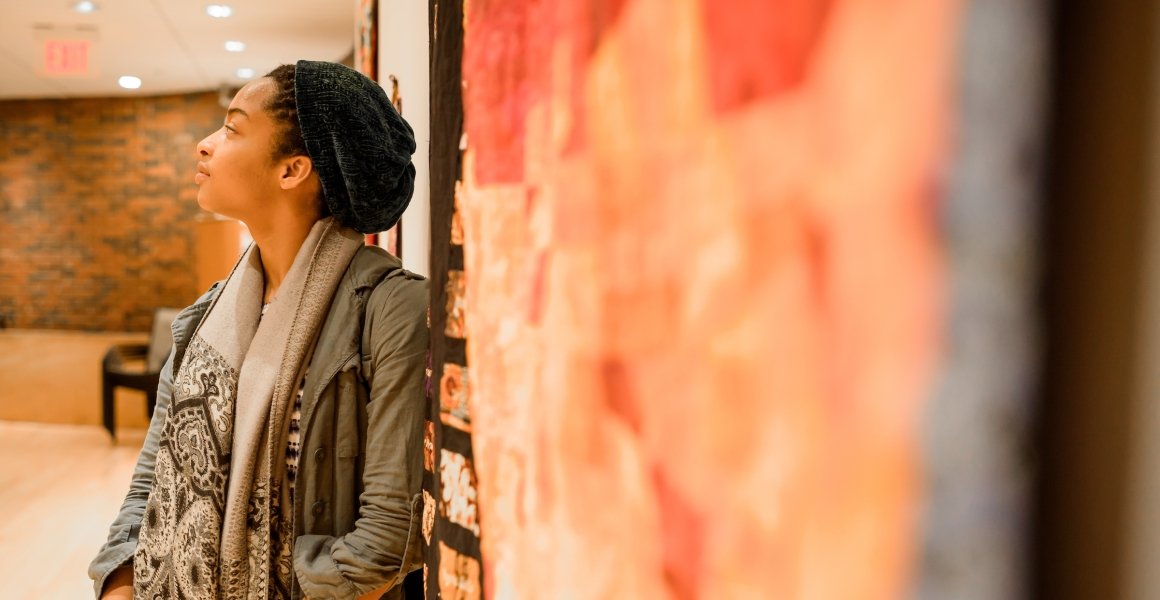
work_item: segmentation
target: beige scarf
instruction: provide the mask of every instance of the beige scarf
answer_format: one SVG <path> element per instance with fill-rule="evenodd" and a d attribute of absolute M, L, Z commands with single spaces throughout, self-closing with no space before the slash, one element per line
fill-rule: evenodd
<path fill-rule="evenodd" d="M 269 596 L 271 565 L 271 514 L 271 484 L 283 477 L 287 423 L 294 395 L 341 276 L 363 242 L 361 235 L 327 218 L 314 224 L 265 315 L 261 315 L 264 277 L 257 248 L 253 245 L 244 253 L 194 333 L 173 384 L 173 396 L 159 444 L 154 475 L 134 561 L 134 598 L 265 599 Z"/>

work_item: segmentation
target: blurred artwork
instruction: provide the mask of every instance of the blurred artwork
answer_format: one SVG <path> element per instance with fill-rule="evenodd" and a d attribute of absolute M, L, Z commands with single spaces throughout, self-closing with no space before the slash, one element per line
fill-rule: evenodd
<path fill-rule="evenodd" d="M 402 98 L 399 89 L 399 82 L 397 77 L 393 74 L 389 74 L 388 79 L 390 83 L 390 88 L 388 91 L 391 102 L 394 107 L 399 114 L 403 114 L 403 109 Z"/>
<path fill-rule="evenodd" d="M 433 472 L 435 463 L 434 454 L 435 444 L 434 421 L 426 421 L 424 435 L 424 466 L 425 470 Z M 428 538 L 430 534 L 428 530 L 427 534 Z"/>
<path fill-rule="evenodd" d="M 376 240 L 380 246 L 397 257 L 401 257 L 402 231 L 402 219 L 385 232 L 376 234 Z M 391 86 L 387 91 L 392 104 L 399 114 L 403 115 L 403 102 L 399 88 L 399 79 L 393 74 L 388 74 L 388 80 Z"/>
<path fill-rule="evenodd" d="M 387 231 L 376 234 L 376 244 L 397 257 L 401 257 L 400 232 L 401 234 L 401 221 Z"/>
<path fill-rule="evenodd" d="M 612 598 L 900 598 L 912 591 L 923 490 L 919 421 L 934 385 L 941 344 L 945 276 L 937 211 L 945 186 L 960 3 L 952 0 L 760 0 L 566 0 L 465 3 L 462 94 L 467 138 L 461 211 L 471 383 L 468 387 L 486 597 Z"/>
<path fill-rule="evenodd" d="M 484 597 L 479 586 L 481 568 L 478 559 L 458 552 L 446 544 L 440 543 L 438 547 L 441 563 L 447 565 L 448 569 L 438 572 L 438 597 L 459 600 L 478 600 Z"/>
<path fill-rule="evenodd" d="M 463 148 L 460 62 L 463 35 L 462 0 L 431 0 L 429 16 L 431 27 L 431 139 L 430 143 L 431 203 L 431 299 L 430 323 L 432 343 L 431 362 L 428 369 L 428 416 L 425 424 L 423 490 L 424 595 L 428 600 L 485 598 L 485 563 L 480 551 L 483 528 L 478 477 L 474 462 L 474 414 L 471 391 L 474 381 L 467 348 L 469 335 L 467 283 L 471 275 L 465 267 L 463 222 L 461 210 Z M 397 109 L 403 109 L 399 78 L 391 76 L 389 93 Z"/>
<path fill-rule="evenodd" d="M 451 244 L 459 246 L 463 246 L 464 238 L 462 224 L 461 211 L 463 188 L 462 181 L 456 182 L 454 197 L 455 209 L 452 216 L 450 235 Z"/>
<path fill-rule="evenodd" d="M 355 69 L 373 80 L 377 78 L 377 57 L 378 53 L 377 36 L 377 0 L 357 0 L 356 17 L 356 29 L 354 55 Z M 365 244 L 375 246 L 380 245 L 380 237 L 378 233 L 365 234 Z"/>
<path fill-rule="evenodd" d="M 462 339 L 467 337 L 467 328 L 465 320 L 466 312 L 466 273 L 462 270 L 453 270 L 448 273 L 446 288 L 446 295 L 447 299 L 446 306 L 447 316 L 446 325 L 444 333 L 449 337 Z"/>
<path fill-rule="evenodd" d="M 378 42 L 377 38 L 378 0 L 357 0 L 356 19 L 355 53 L 355 69 L 373 80 L 377 80 L 377 70 Z"/>
<path fill-rule="evenodd" d="M 402 237 L 402 219 L 385 232 L 378 234 L 380 245 L 389 252 L 397 257 L 401 257 Z M 390 85 L 388 92 L 389 97 L 393 105 L 401 116 L 403 113 L 403 102 L 399 88 L 399 79 L 393 74 L 389 74 L 388 78 Z"/>
<path fill-rule="evenodd" d="M 452 363 L 445 363 L 440 386 L 441 418 L 444 423 L 469 433 L 471 432 L 468 384 L 468 371 L 467 367 Z"/>
<path fill-rule="evenodd" d="M 444 449 L 440 461 L 440 469 L 443 491 L 439 505 L 439 512 L 441 516 L 448 519 L 453 523 L 477 535 L 480 535 L 477 505 L 477 484 L 474 470 L 468 457 L 461 454 Z"/>
<path fill-rule="evenodd" d="M 355 48 L 355 68 L 373 80 L 378 80 L 378 0 L 357 0 Z M 401 257 L 401 222 L 385 232 L 366 234 L 365 239 L 366 244 L 380 247 L 397 257 Z M 402 100 L 399 94 L 398 81 L 394 75 L 389 75 L 392 86 L 387 92 L 396 109 L 402 115 Z"/>

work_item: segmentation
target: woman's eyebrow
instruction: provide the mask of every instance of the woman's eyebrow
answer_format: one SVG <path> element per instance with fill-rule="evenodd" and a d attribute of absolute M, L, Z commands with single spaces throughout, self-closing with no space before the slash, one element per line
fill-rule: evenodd
<path fill-rule="evenodd" d="M 247 112 L 240 108 L 235 108 L 228 109 L 227 114 L 227 118 L 235 113 L 239 113 L 247 118 L 250 118 Z"/>

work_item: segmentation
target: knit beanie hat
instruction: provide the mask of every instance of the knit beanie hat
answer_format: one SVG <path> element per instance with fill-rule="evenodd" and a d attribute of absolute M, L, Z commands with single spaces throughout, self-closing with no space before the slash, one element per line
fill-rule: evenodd
<path fill-rule="evenodd" d="M 302 60 L 296 63 L 294 87 L 299 123 L 307 151 L 319 176 L 328 208 L 340 223 L 363 233 L 372 233 L 389 229 L 398 221 L 410 201 L 414 187 L 415 169 L 410 159 L 417 147 L 411 127 L 398 113 L 381 87 L 366 76 L 348 67 L 333 63 Z"/>

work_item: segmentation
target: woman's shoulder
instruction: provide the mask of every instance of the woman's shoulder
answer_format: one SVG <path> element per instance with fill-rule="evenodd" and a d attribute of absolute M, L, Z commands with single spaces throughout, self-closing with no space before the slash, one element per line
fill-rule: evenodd
<path fill-rule="evenodd" d="M 403 268 L 400 259 L 380 248 L 372 246 L 363 246 L 356 254 L 349 265 L 347 276 L 355 290 L 366 288 L 377 288 L 383 285 L 393 285 L 399 283 L 395 279 L 417 280 L 425 282 L 425 278 Z"/>
<path fill-rule="evenodd" d="M 405 324 L 399 322 L 422 318 L 425 322 L 429 296 L 428 280 L 424 277 L 403 268 L 400 260 L 380 248 L 368 246 L 363 248 L 357 253 L 348 270 L 348 276 L 355 291 L 366 298 L 365 310 L 368 324 L 377 329 L 394 329 Z"/>
<path fill-rule="evenodd" d="M 368 299 L 368 312 L 383 311 L 394 313 L 402 313 L 425 312 L 429 302 L 429 293 L 428 280 L 422 276 L 399 267 L 385 274 L 374 287 Z"/>
<path fill-rule="evenodd" d="M 401 267 L 393 270 L 380 280 L 368 297 L 365 309 L 364 346 L 368 344 L 377 349 L 380 355 L 408 355 L 426 350 L 428 343 L 428 315 L 429 295 L 428 280 Z"/>

